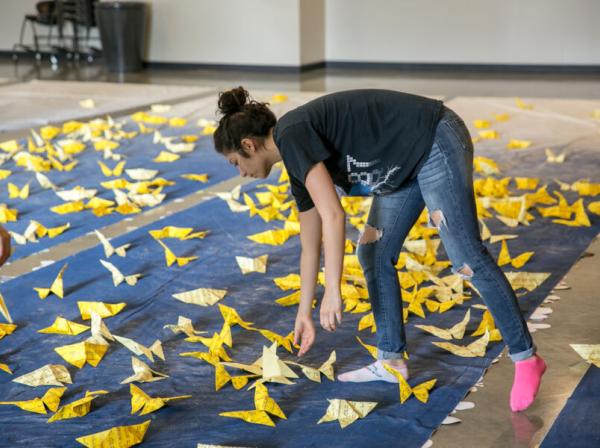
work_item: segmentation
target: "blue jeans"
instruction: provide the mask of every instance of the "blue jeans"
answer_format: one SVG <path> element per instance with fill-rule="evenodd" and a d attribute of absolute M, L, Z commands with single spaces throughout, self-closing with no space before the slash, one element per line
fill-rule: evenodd
<path fill-rule="evenodd" d="M 511 359 L 516 362 L 531 357 L 536 350 L 520 310 L 515 293 L 507 279 L 482 242 L 478 224 L 473 186 L 473 147 L 470 135 L 462 119 L 450 109 L 444 107 L 431 150 L 417 177 L 390 194 L 374 197 L 367 223 L 381 232 L 375 241 L 359 244 L 357 253 L 365 275 L 377 329 L 378 359 L 401 359 L 406 347 L 406 341 L 402 313 L 401 291 L 395 265 L 405 239 L 426 205 L 430 214 L 430 220 L 439 230 L 441 240 L 453 266 L 453 271 L 469 279 L 481 294 L 508 346 Z"/>

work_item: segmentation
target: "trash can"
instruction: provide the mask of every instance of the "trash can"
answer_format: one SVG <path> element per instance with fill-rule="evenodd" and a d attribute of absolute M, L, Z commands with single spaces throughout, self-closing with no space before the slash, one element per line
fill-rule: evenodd
<path fill-rule="evenodd" d="M 144 47 L 147 5 L 143 2 L 123 1 L 96 2 L 96 16 L 101 38 L 103 54 L 103 59 L 108 70 L 112 72 L 133 72 L 142 70 L 142 59 Z"/>

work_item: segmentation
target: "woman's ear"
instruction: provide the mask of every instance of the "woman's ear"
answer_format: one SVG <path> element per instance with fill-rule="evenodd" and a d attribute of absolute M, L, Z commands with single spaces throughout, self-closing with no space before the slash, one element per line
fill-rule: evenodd
<path fill-rule="evenodd" d="M 246 154 L 250 155 L 256 152 L 257 149 L 254 141 L 250 138 L 242 138 L 241 143 L 242 147 L 246 153 Z"/>

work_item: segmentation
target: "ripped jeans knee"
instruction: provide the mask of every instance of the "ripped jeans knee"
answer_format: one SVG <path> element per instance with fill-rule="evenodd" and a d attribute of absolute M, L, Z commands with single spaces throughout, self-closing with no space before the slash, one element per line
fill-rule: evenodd
<path fill-rule="evenodd" d="M 383 235 L 383 230 L 372 226 L 370 224 L 366 224 L 363 232 L 361 232 L 358 243 L 360 245 L 366 244 L 373 243 L 381 239 Z"/>
<path fill-rule="evenodd" d="M 464 264 L 458 269 L 452 268 L 452 272 L 459 275 L 462 279 L 469 280 L 473 278 L 474 272 L 470 266 L 466 263 L 462 263 Z"/>
<path fill-rule="evenodd" d="M 429 216 L 428 227 L 433 228 L 440 230 L 442 226 L 447 226 L 446 219 L 442 211 L 442 210 L 437 209 L 430 213 Z"/>
<path fill-rule="evenodd" d="M 366 223 L 364 230 L 361 233 L 358 241 L 357 252 L 357 256 L 364 272 L 373 268 L 373 260 L 375 256 L 375 243 L 381 239 L 383 235 L 383 230 L 372 226 Z"/>
<path fill-rule="evenodd" d="M 441 209 L 437 209 L 429 213 L 429 219 L 428 226 L 432 228 L 436 228 L 438 231 L 442 229 L 442 227 L 447 227 L 447 222 L 443 212 Z M 459 275 L 462 279 L 469 280 L 473 278 L 474 272 L 472 268 L 465 261 L 460 268 L 452 268 L 452 272 Z"/>

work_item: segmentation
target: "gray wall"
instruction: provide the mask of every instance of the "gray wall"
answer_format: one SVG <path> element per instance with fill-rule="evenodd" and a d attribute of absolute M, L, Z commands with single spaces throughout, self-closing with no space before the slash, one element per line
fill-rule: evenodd
<path fill-rule="evenodd" d="M 0 50 L 11 50 L 14 43 L 18 42 L 21 25 L 24 15 L 35 11 L 35 5 L 38 0 L 0 0 Z"/>
<path fill-rule="evenodd" d="M 300 65 L 300 39 L 299 0 L 152 0 L 152 23 L 150 35 L 149 60 L 163 62 L 180 62 L 224 64 L 293 66 Z"/>
<path fill-rule="evenodd" d="M 600 65 L 600 0 L 368 0 L 326 0 L 326 59 L 332 61 L 509 64 L 579 64 Z"/>

